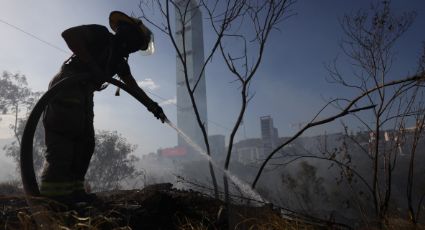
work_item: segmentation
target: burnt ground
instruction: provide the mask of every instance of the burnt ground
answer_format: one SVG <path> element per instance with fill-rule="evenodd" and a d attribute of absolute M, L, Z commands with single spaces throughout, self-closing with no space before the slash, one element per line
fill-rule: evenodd
<path fill-rule="evenodd" d="M 160 184 L 147 187 L 141 190 L 125 190 L 110 192 L 97 193 L 98 200 L 90 204 L 81 202 L 70 207 L 45 199 L 35 198 L 29 201 L 32 205 L 28 206 L 25 196 L 0 196 L 0 229 L 162 229 L 166 230 L 171 229 L 324 229 L 335 228 L 328 225 L 315 223 L 305 219 L 301 219 L 294 216 L 290 217 L 282 217 L 281 212 L 269 205 L 259 206 L 235 204 L 225 207 L 223 202 L 201 193 L 193 191 L 185 191 L 173 189 L 171 184 Z"/>

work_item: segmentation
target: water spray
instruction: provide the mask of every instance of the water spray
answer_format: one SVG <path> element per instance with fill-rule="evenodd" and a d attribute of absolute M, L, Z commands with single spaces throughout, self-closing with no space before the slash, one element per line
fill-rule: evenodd
<path fill-rule="evenodd" d="M 191 146 L 198 152 L 216 168 L 220 170 L 242 191 L 249 195 L 251 199 L 256 200 L 263 202 L 267 202 L 265 199 L 246 183 L 242 181 L 236 176 L 228 170 L 219 167 L 217 163 L 213 161 L 213 160 L 210 155 L 209 155 L 198 145 L 181 130 L 173 123 L 167 119 L 163 121 L 172 128 Z"/>

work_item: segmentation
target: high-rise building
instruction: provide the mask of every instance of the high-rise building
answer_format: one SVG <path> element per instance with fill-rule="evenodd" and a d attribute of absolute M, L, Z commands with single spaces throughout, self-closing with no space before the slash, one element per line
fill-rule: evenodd
<path fill-rule="evenodd" d="M 178 0 L 176 6 L 176 35 L 176 43 L 181 54 L 183 55 L 183 44 L 185 48 L 188 83 L 192 88 L 196 83 L 198 84 L 194 93 L 194 97 L 196 102 L 200 117 L 207 129 L 207 114 L 206 87 L 204 73 L 201 73 L 204 62 L 204 54 L 202 16 L 197 4 L 197 0 Z M 177 102 L 177 126 L 192 140 L 201 147 L 205 147 L 203 136 L 198 124 L 196 117 L 186 85 L 185 72 L 182 62 L 177 53 L 176 64 Z M 190 148 L 184 139 L 178 136 L 178 146 Z M 182 21 L 182 17 L 186 10 L 186 15 L 183 17 L 185 21 Z M 201 79 L 198 81 L 200 75 Z"/>
<path fill-rule="evenodd" d="M 278 139 L 278 132 L 277 128 L 274 127 L 273 123 L 273 119 L 269 116 L 262 116 L 261 118 L 260 116 L 261 128 L 261 136 L 263 148 L 263 154 L 267 154 L 269 153 L 276 147 Z"/>

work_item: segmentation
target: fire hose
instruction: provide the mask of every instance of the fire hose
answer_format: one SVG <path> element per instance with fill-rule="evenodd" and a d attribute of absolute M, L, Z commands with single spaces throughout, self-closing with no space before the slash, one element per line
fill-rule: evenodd
<path fill-rule="evenodd" d="M 69 87 L 74 86 L 79 83 L 87 80 L 87 74 L 82 74 L 72 77 L 66 78 L 57 83 L 41 97 L 34 107 L 29 116 L 22 136 L 20 154 L 20 159 L 21 177 L 24 191 L 27 196 L 39 196 L 40 193 L 35 174 L 33 162 L 33 140 L 38 122 L 46 106 L 57 93 Z M 140 98 L 135 90 L 129 87 L 122 82 L 112 78 L 106 81 L 124 90 L 140 102 L 143 103 L 143 100 Z"/>

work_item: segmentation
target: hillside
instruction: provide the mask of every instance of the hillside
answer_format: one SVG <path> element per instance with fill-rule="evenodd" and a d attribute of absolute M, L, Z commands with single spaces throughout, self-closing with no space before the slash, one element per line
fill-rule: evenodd
<path fill-rule="evenodd" d="M 222 201 L 214 199 L 207 195 L 192 191 L 184 191 L 173 189 L 171 184 L 159 184 L 147 187 L 142 190 L 133 190 L 97 193 L 99 200 L 91 204 L 78 204 L 71 209 L 50 201 L 39 199 L 31 200 L 34 204 L 31 208 L 27 206 L 24 196 L 0 196 L 0 203 L 3 207 L 0 220 L 0 225 L 6 229 L 34 229 L 38 227 L 52 229 L 326 229 L 330 227 L 334 229 L 341 229 L 336 225 L 328 225 L 324 222 L 314 221 L 288 214 L 282 217 L 282 211 L 267 205 L 259 206 L 235 204 L 231 205 L 226 209 Z"/>

